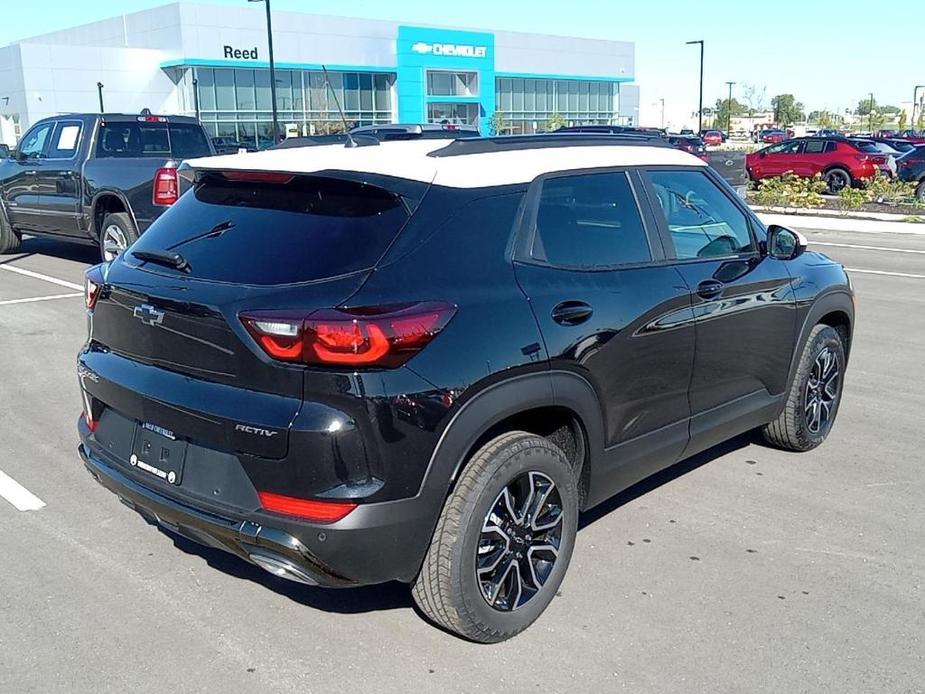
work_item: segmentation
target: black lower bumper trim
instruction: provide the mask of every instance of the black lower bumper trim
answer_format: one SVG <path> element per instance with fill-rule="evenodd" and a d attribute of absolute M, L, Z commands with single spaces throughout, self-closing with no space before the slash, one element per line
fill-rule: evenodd
<path fill-rule="evenodd" d="M 91 476 L 105 488 L 117 495 L 121 501 L 148 520 L 202 545 L 227 551 L 278 576 L 302 583 L 328 587 L 350 587 L 358 584 L 328 571 L 298 538 L 280 529 L 266 526 L 247 519 L 221 516 L 192 507 L 140 484 L 87 449 L 82 443 L 77 450 Z"/>

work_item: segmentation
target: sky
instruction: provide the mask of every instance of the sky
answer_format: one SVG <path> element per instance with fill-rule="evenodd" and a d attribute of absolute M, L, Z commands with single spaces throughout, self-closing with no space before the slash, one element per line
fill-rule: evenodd
<path fill-rule="evenodd" d="M 564 0 L 466 0 L 459 2 L 436 0 L 272 0 L 273 9 L 395 20 L 403 23 L 523 31 L 635 42 L 636 48 L 636 83 L 641 87 L 641 119 L 644 125 L 659 125 L 662 98 L 668 123 L 686 120 L 697 107 L 699 47 L 685 45 L 686 40 L 705 40 L 705 106 L 727 96 L 726 81 L 734 81 L 733 96 L 742 100 L 741 85 L 749 84 L 766 89 L 767 100 L 778 93 L 793 93 L 808 111 L 852 109 L 872 91 L 879 104 L 910 102 L 915 84 L 925 84 L 925 62 L 916 41 L 897 37 L 896 31 L 867 33 L 856 12 L 832 12 L 830 4 L 811 0 L 776 0 L 772 13 L 760 2 L 693 3 L 688 0 L 662 0 L 656 4 L 622 0 L 583 0 L 572 5 Z M 164 4 L 166 0 L 95 0 L 86 3 L 69 0 L 43 0 L 34 4 L 26 2 L 6 2 L 0 29 L 0 46 L 30 36 Z M 248 0 L 209 0 L 208 5 L 244 5 Z"/>

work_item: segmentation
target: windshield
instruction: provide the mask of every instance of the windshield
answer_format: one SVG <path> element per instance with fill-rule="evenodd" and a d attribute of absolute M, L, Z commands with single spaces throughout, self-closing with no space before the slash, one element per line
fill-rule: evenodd
<path fill-rule="evenodd" d="M 373 268 L 410 216 L 399 195 L 369 184 L 334 178 L 277 174 L 253 174 L 228 172 L 241 180 L 228 180 L 222 174 L 209 173 L 163 215 L 134 244 L 131 250 L 179 253 L 189 266 L 188 275 L 199 279 L 257 285 L 273 285 L 313 281 Z M 158 265 L 156 272 L 183 272 Z"/>

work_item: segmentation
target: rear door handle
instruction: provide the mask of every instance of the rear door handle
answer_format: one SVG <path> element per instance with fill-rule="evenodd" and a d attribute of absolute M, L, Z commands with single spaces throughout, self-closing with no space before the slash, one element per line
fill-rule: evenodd
<path fill-rule="evenodd" d="M 585 302 L 577 301 L 565 301 L 555 306 L 552 311 L 552 319 L 556 322 L 562 325 L 577 325 L 582 323 L 589 319 L 593 313 L 592 307 Z"/>
<path fill-rule="evenodd" d="M 24 175 L 29 176 L 35 176 L 39 173 L 38 172 L 37 170 L 30 170 L 24 172 Z"/>
<path fill-rule="evenodd" d="M 713 279 L 709 279 L 701 282 L 697 285 L 696 292 L 699 297 L 706 299 L 711 299 L 716 297 L 723 291 L 724 287 L 723 283 Z"/>

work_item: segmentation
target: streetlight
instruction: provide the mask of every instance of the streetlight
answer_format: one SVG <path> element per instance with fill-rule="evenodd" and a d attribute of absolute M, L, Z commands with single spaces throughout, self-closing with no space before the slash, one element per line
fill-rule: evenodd
<path fill-rule="evenodd" d="M 273 127 L 273 144 L 278 143 L 279 134 L 278 111 L 277 107 L 275 66 L 272 35 L 271 4 L 270 0 L 248 0 L 248 2 L 264 2 L 266 10 L 266 19 L 269 61 L 272 111 Z"/>
<path fill-rule="evenodd" d="M 872 92 L 870 93 L 869 110 L 869 129 L 871 132 L 872 137 L 873 135 L 873 116 L 874 100 L 874 96 Z"/>
<path fill-rule="evenodd" d="M 101 82 L 97 82 L 98 93 L 100 113 L 104 113 L 104 108 L 103 93 L 104 84 Z"/>
<path fill-rule="evenodd" d="M 727 81 L 728 88 L 727 113 L 727 139 L 731 139 L 731 115 L 732 87 L 738 83 L 731 81 Z"/>
<path fill-rule="evenodd" d="M 665 98 L 660 98 L 661 112 L 661 128 L 664 129 L 665 127 Z"/>
<path fill-rule="evenodd" d="M 917 95 L 919 89 L 925 88 L 925 85 L 916 85 L 914 89 L 913 95 L 912 106 L 912 111 L 910 121 L 910 125 L 912 130 L 916 129 L 915 120 L 917 103 Z"/>
<path fill-rule="evenodd" d="M 698 134 L 702 133 L 703 127 L 703 95 L 704 73 L 704 40 L 687 41 L 685 45 L 692 45 L 699 44 L 700 48 L 700 80 L 699 85 Z"/>

